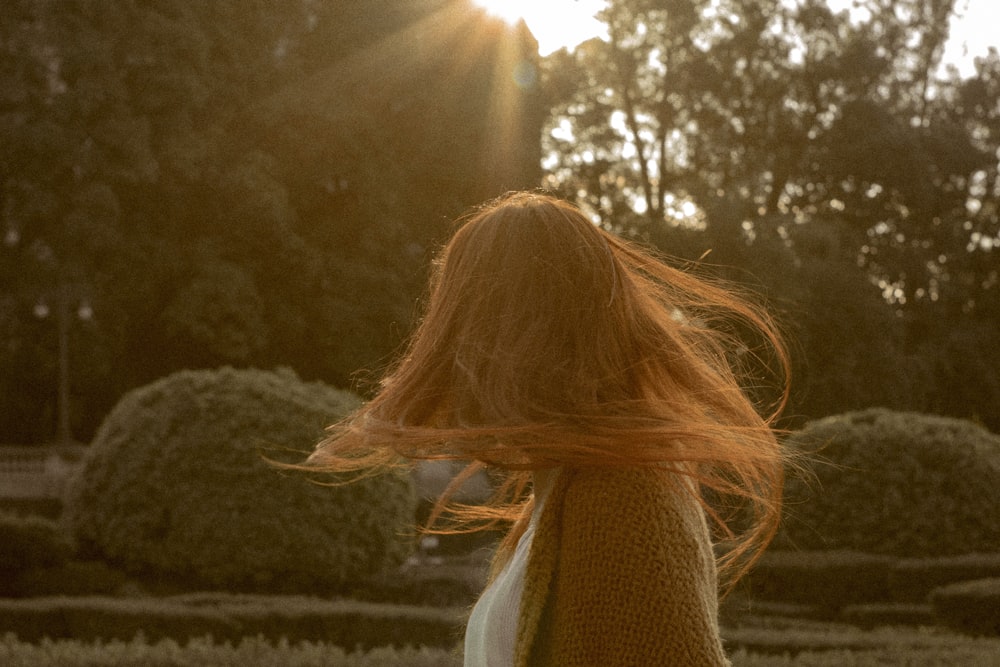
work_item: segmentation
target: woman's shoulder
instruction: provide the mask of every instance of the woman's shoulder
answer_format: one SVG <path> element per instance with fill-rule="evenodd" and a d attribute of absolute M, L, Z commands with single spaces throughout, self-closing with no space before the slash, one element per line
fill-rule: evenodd
<path fill-rule="evenodd" d="M 695 487 L 688 475 L 662 467 L 631 467 L 627 468 L 583 468 L 563 470 L 552 494 L 560 499 L 559 511 L 550 513 L 550 532 L 536 535 L 545 546 L 536 553 L 536 563 L 545 563 L 544 575 L 555 578 L 548 609 L 553 627 L 588 630 L 570 634 L 541 634 L 542 655 L 559 657 L 543 664 L 683 664 L 727 665 L 718 638 L 714 556 Z M 538 577 L 540 590 L 550 591 L 548 578 Z M 570 656 L 579 657 L 577 663 L 563 657 Z"/>

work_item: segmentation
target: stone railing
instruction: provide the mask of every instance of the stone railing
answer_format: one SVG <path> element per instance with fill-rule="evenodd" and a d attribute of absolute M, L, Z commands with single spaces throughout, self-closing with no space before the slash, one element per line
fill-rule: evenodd
<path fill-rule="evenodd" d="M 7 446 L 0 448 L 0 498 L 57 498 L 61 496 L 65 483 L 69 476 L 79 468 L 85 447 Z"/>

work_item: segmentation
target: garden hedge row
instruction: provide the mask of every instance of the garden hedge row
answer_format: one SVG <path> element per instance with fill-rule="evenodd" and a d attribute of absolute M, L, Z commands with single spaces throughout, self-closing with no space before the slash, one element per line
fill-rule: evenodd
<path fill-rule="evenodd" d="M 25 643 L 10 635 L 0 640 L 0 663 L 6 667 L 140 667 L 286 667 L 461 667 L 461 656 L 454 650 L 423 647 L 417 648 L 407 647 L 403 648 L 381 647 L 366 651 L 345 652 L 342 648 L 320 643 L 274 643 L 262 638 L 246 638 L 234 644 L 218 644 L 207 638 L 199 638 L 183 644 L 171 639 L 150 643 L 143 639 L 94 643 L 74 641 L 46 641 L 34 644 Z"/>
<path fill-rule="evenodd" d="M 54 520 L 36 516 L 22 516 L 6 513 L 0 513 L 0 570 L 4 584 L 13 576 L 30 569 L 41 567 L 52 567 L 66 562 L 72 554 L 72 544 Z"/>
<path fill-rule="evenodd" d="M 849 552 L 768 552 L 735 595 L 723 605 L 724 613 L 736 619 L 747 613 L 789 615 L 847 622 L 865 628 L 887 625 L 920 625 L 943 624 L 970 634 L 1000 634 L 1000 553 L 921 559 L 895 559 L 887 556 Z"/>
<path fill-rule="evenodd" d="M 55 521 L 44 517 L 7 514 L 0 513 L 0 597 L 25 597 L 49 595 L 99 595 L 116 593 L 126 582 L 125 574 L 109 568 L 104 562 L 72 560 L 74 549 L 70 539 Z"/>
<path fill-rule="evenodd" d="M 26 643 L 9 635 L 0 638 L 0 663 L 7 667 L 144 667 L 159 667 L 267 667 L 457 667 L 463 663 L 459 648 L 401 648 L 385 647 L 347 652 L 342 648 L 323 643 L 270 641 L 262 637 L 245 638 L 237 642 L 217 642 L 209 638 L 197 638 L 183 643 L 170 639 L 151 642 L 142 637 L 128 641 L 88 642 L 60 640 Z M 834 627 L 828 631 L 793 629 L 750 629 L 730 631 L 728 645 L 734 667 L 915 667 L 923 665 L 939 667 L 996 666 L 1000 648 L 1000 640 L 961 638 L 914 632 L 883 631 L 868 633 Z"/>
<path fill-rule="evenodd" d="M 872 651 L 919 654 L 923 652 L 946 652 L 977 645 L 990 650 L 995 657 L 1000 646 L 1000 640 L 983 638 L 971 639 L 963 636 L 933 634 L 918 630 L 905 631 L 895 628 L 883 628 L 873 631 L 865 631 L 829 624 L 812 628 L 764 628 L 756 627 L 723 629 L 724 644 L 730 652 L 742 651 L 750 654 L 767 655 L 792 655 L 809 651 L 846 651 L 859 652 Z M 965 663 L 979 666 L 993 663 Z"/>
<path fill-rule="evenodd" d="M 990 578 L 957 583 L 937 589 L 931 593 L 931 600 L 938 616 L 955 629 L 975 635 L 991 635 L 1000 636 L 1000 578 Z"/>
<path fill-rule="evenodd" d="M 1000 552 L 933 558 L 895 558 L 890 556 L 843 551 L 804 551 L 800 552 L 768 551 L 761 559 L 748 578 L 743 590 L 754 599 L 820 606 L 836 610 L 847 605 L 877 603 L 925 603 L 935 588 L 964 581 L 1000 576 Z"/>
<path fill-rule="evenodd" d="M 770 551 L 763 556 L 750 575 L 744 589 L 752 599 L 799 604 L 807 604 L 834 611 L 846 605 L 889 600 L 888 578 L 895 559 L 886 556 L 849 552 L 790 552 Z"/>
<path fill-rule="evenodd" d="M 118 570 L 111 568 L 102 561 L 90 561 L 71 560 L 52 566 L 27 569 L 12 576 L 4 582 L 5 596 L 19 598 L 57 596 L 78 596 L 119 595 L 129 587 L 129 581 L 126 575 Z"/>
<path fill-rule="evenodd" d="M 63 504 L 61 498 L 53 497 L 46 498 L 0 498 L 0 512 L 24 516 L 38 516 L 55 520 L 61 515 Z"/>
<path fill-rule="evenodd" d="M 326 643 L 348 649 L 411 645 L 451 647 L 460 639 L 464 614 L 461 610 L 343 601 L 332 601 L 292 596 L 260 596 L 217 594 L 198 594 L 157 599 L 71 598 L 37 598 L 25 600 L 0 600 L 0 633 L 12 633 L 22 641 L 37 642 L 47 639 L 71 639 L 85 642 L 104 641 L 130 641 L 140 636 L 148 640 L 172 639 L 178 642 L 208 635 L 219 641 L 239 642 L 242 638 L 259 636 L 274 641 L 300 642 L 321 639 Z"/>

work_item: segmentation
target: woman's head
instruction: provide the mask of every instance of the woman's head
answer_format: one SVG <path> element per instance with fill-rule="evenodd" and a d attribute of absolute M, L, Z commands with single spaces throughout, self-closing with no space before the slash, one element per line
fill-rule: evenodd
<path fill-rule="evenodd" d="M 652 254 L 598 228 L 573 205 L 539 193 L 515 193 L 486 204 L 465 217 L 435 261 L 425 312 L 405 352 L 385 375 L 378 395 L 350 419 L 334 427 L 311 460 L 332 469 L 358 469 L 403 458 L 463 458 L 512 470 L 568 465 L 673 465 L 719 493 L 746 496 L 760 505 L 763 518 L 754 530 L 758 542 L 774 529 L 782 471 L 782 454 L 769 424 L 786 396 L 787 357 L 767 313 L 732 289 L 668 265 Z M 766 375 L 777 381 L 777 400 L 761 406 L 758 393 Z"/>
<path fill-rule="evenodd" d="M 541 195 L 519 193 L 489 204 L 467 218 L 437 259 L 426 315 L 406 362 L 410 365 L 436 364 L 444 385 L 437 388 L 450 395 L 440 418 L 460 426 L 530 423 L 593 409 L 603 399 L 623 400 L 638 390 L 627 378 L 632 362 L 624 352 L 630 345 L 628 284 L 607 234 L 595 226 L 572 205 Z"/>
<path fill-rule="evenodd" d="M 426 310 L 406 353 L 386 378 L 369 414 L 385 424 L 450 431 L 461 428 L 468 437 L 490 432 L 489 443 L 520 447 L 513 460 L 531 463 L 531 451 L 543 452 L 539 459 L 581 462 L 572 452 L 574 445 L 589 447 L 605 437 L 608 456 L 630 460 L 621 430 L 639 426 L 688 430 L 684 424 L 697 425 L 704 436 L 706 423 L 760 419 L 738 382 L 737 356 L 748 344 L 732 336 L 739 322 L 766 327 L 766 317 L 725 290 L 670 266 L 597 227 L 572 205 L 539 193 L 515 193 L 484 205 L 466 217 L 435 262 Z M 572 442 L 543 441 L 540 428 L 573 435 Z M 665 442 L 634 443 L 648 448 L 647 457 L 662 457 Z M 472 448 L 457 453 L 495 463 L 500 461 Z M 451 431 L 443 443 L 459 435 Z M 729 414 L 735 406 L 742 414 Z"/>

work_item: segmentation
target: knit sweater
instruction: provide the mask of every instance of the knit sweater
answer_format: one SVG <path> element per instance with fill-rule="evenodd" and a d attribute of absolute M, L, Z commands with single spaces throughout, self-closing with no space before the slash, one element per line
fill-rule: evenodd
<path fill-rule="evenodd" d="M 515 649 L 515 667 L 550 666 L 652 666 L 667 665 L 709 667 L 729 665 L 722 647 L 717 620 L 717 588 L 714 558 L 703 511 L 676 474 L 660 469 L 593 469 L 563 470 L 554 483 L 538 521 L 524 579 Z"/>

